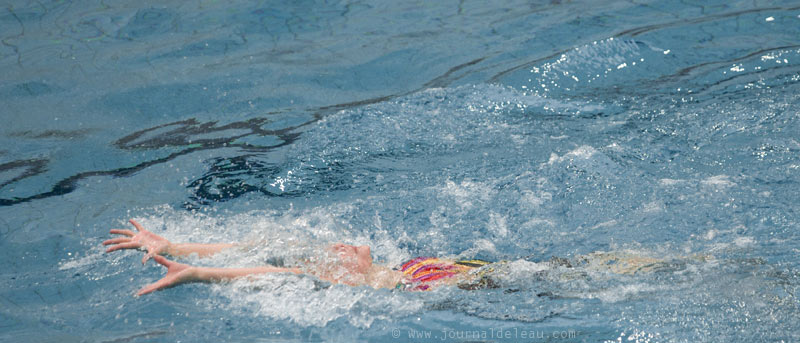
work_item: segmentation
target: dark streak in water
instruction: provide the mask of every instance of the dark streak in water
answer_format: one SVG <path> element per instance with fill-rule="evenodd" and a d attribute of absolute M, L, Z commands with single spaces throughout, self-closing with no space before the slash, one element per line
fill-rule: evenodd
<path fill-rule="evenodd" d="M 387 101 L 393 99 L 411 94 L 430 88 L 438 88 L 445 87 L 457 80 L 465 76 L 468 72 L 464 75 L 453 77 L 451 75 L 460 70 L 477 64 L 488 58 L 488 56 L 484 56 L 451 68 L 443 74 L 427 82 L 421 87 L 405 92 L 357 101 L 333 105 L 321 107 L 317 110 L 322 111 L 336 111 L 368 105 Z"/>
<path fill-rule="evenodd" d="M 0 165 L 0 172 L 23 168 L 27 169 L 19 175 L 5 182 L 0 183 L 0 190 L 7 185 L 31 176 L 37 175 L 46 171 L 47 160 L 43 159 L 30 159 L 28 160 L 19 160 L 6 163 Z"/>
<path fill-rule="evenodd" d="M 24 69 L 21 62 L 22 58 L 18 46 L 9 42 L 10 40 L 14 40 L 24 36 L 25 34 L 25 29 L 24 25 L 13 9 L 14 6 L 8 5 L 6 9 L 13 17 L 20 26 L 20 33 L 15 35 L 6 37 L 0 41 L 4 45 L 12 48 L 17 57 L 16 61 L 19 68 Z"/>
<path fill-rule="evenodd" d="M 695 24 L 700 23 L 738 16 L 746 14 L 768 11 L 779 11 L 777 10 L 790 11 L 797 8 L 788 8 L 772 7 L 770 8 L 760 8 L 714 15 L 691 19 L 686 19 L 663 23 L 655 24 L 623 31 L 616 34 L 615 37 L 626 35 L 634 37 L 641 34 L 652 31 L 685 24 Z"/>
<path fill-rule="evenodd" d="M 265 134 L 265 131 L 260 129 L 260 126 L 268 122 L 267 118 L 257 118 L 242 122 L 236 122 L 218 127 L 216 121 L 200 123 L 195 119 L 191 119 L 168 123 L 135 132 L 116 141 L 114 145 L 121 149 L 155 149 L 173 146 L 184 146 L 192 144 L 211 145 L 228 142 L 254 134 Z M 248 129 L 252 132 L 228 137 L 191 140 L 192 135 L 208 134 L 232 129 Z M 141 141 L 137 142 L 137 139 L 152 131 L 176 125 L 175 129 L 159 134 L 154 137 Z M 274 134 L 274 132 L 266 133 L 267 134 Z"/>
<path fill-rule="evenodd" d="M 438 77 L 437 77 L 423 85 L 423 88 L 439 88 L 444 87 L 448 85 L 460 77 L 451 77 L 451 75 L 460 70 L 465 68 L 479 63 L 486 59 L 489 56 L 484 56 L 465 63 L 461 64 L 450 69 L 444 74 Z"/>
<path fill-rule="evenodd" d="M 404 93 L 385 96 L 379 97 L 363 100 L 345 103 L 327 106 L 319 108 L 322 111 L 326 111 L 335 112 L 341 110 L 382 102 L 390 100 L 395 98 L 401 96 L 415 92 L 413 91 Z"/>
<path fill-rule="evenodd" d="M 53 138 L 64 139 L 81 138 L 97 130 L 98 129 L 81 129 L 77 130 L 48 130 L 40 133 L 36 133 L 32 131 L 13 132 L 8 136 L 15 137 L 41 139 Z"/>

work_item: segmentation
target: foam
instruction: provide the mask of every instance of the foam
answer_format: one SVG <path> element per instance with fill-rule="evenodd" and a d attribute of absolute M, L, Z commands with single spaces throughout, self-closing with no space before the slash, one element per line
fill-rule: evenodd
<path fill-rule="evenodd" d="M 663 186 L 669 186 L 678 185 L 686 182 L 686 180 L 664 178 L 663 178 L 661 179 L 659 179 L 659 184 L 661 184 Z"/>
<path fill-rule="evenodd" d="M 491 188 L 487 183 L 468 180 L 464 180 L 458 184 L 450 180 L 449 179 L 441 189 L 441 194 L 451 197 L 463 208 L 468 209 L 473 207 L 475 202 L 484 202 L 489 200 Z"/>
<path fill-rule="evenodd" d="M 648 293 L 664 292 L 673 288 L 672 286 L 659 285 L 655 285 L 647 283 L 634 283 L 621 285 L 610 288 L 592 292 L 591 291 L 580 294 L 580 297 L 588 299 L 598 299 L 605 302 L 613 303 L 627 300 L 641 296 Z"/>
<path fill-rule="evenodd" d="M 701 181 L 703 185 L 716 187 L 721 188 L 726 188 L 731 187 L 737 184 L 731 181 L 730 182 L 730 177 L 726 175 L 717 175 L 715 176 L 709 177 Z"/>
<path fill-rule="evenodd" d="M 552 165 L 557 163 L 561 163 L 566 161 L 581 160 L 587 160 L 593 157 L 597 153 L 596 149 L 588 145 L 584 145 L 568 152 L 562 156 L 552 153 L 547 163 L 548 165 Z"/>
<path fill-rule="evenodd" d="M 301 325 L 322 327 L 333 321 L 344 319 L 355 327 L 368 328 L 376 321 L 385 320 L 417 313 L 422 310 L 424 304 L 421 299 L 412 297 L 405 293 L 371 289 L 367 287 L 352 287 L 340 285 L 331 285 L 316 280 L 310 276 L 286 275 L 267 275 L 251 280 L 240 280 L 227 284 L 220 284 L 213 287 L 214 294 L 230 299 L 229 310 L 240 311 L 276 320 L 287 320 Z"/>
<path fill-rule="evenodd" d="M 87 255 L 80 257 L 76 257 L 72 259 L 68 260 L 64 260 L 60 261 L 58 265 L 58 269 L 62 271 L 76 269 L 82 269 L 88 266 L 96 264 L 106 257 L 103 251 L 99 246 L 95 246 L 89 250 Z"/>
<path fill-rule="evenodd" d="M 497 237 L 501 238 L 505 238 L 509 235 L 509 231 L 506 216 L 501 215 L 494 212 L 490 212 L 489 220 L 487 225 L 490 232 Z"/>

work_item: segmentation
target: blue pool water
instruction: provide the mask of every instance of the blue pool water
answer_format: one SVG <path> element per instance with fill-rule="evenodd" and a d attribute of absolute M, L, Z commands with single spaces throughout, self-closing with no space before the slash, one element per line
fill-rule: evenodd
<path fill-rule="evenodd" d="M 352 2 L 276 1 L 10 2 L 0 8 L 0 319 L 0 342 L 304 341 L 688 342 L 800 341 L 800 85 L 800 3 L 789 1 L 520 1 Z M 187 263 L 217 266 L 248 266 L 307 253 L 329 242 L 370 244 L 376 261 L 390 266 L 419 255 L 509 260 L 499 289 L 471 291 L 445 287 L 425 294 L 323 284 L 311 277 L 276 275 L 224 284 L 190 284 L 136 298 L 136 290 L 164 275 L 160 265 L 139 263 L 141 251 L 103 253 L 109 229 L 127 226 L 130 217 L 173 241 L 252 241 L 255 247 Z M 551 255 L 573 259 L 598 251 L 615 251 L 669 261 L 668 268 L 628 275 L 587 268 L 542 268 Z"/>

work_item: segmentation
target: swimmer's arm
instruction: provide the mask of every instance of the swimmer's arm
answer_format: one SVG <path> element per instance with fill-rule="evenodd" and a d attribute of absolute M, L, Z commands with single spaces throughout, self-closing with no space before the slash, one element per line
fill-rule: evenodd
<path fill-rule="evenodd" d="M 238 278 L 262 274 L 273 273 L 290 273 L 301 274 L 304 272 L 298 268 L 286 268 L 270 266 L 259 266 L 261 267 L 238 268 L 220 268 L 196 267 L 195 276 L 198 281 L 209 282 L 217 282 L 226 281 Z"/>
<path fill-rule="evenodd" d="M 167 247 L 162 253 L 177 257 L 188 256 L 192 254 L 196 254 L 200 257 L 206 257 L 211 256 L 225 249 L 236 247 L 238 244 L 226 243 L 213 243 L 209 244 L 197 243 L 169 243 Z"/>
<path fill-rule="evenodd" d="M 250 276 L 269 273 L 294 273 L 299 274 L 304 273 L 298 268 L 283 268 L 271 266 L 266 266 L 247 268 L 222 268 L 196 267 L 168 260 L 162 256 L 156 255 L 152 259 L 168 268 L 167 274 L 161 279 L 139 290 L 136 295 L 144 295 L 159 290 L 176 286 L 183 283 L 202 282 L 220 282 Z"/>

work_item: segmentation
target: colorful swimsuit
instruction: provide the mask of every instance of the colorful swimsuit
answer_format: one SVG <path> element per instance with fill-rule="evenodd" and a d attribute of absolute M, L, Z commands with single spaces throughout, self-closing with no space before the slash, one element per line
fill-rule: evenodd
<path fill-rule="evenodd" d="M 418 257 L 403 264 L 399 269 L 403 274 L 403 279 L 397 284 L 395 288 L 413 291 L 422 291 L 429 290 L 432 282 L 464 274 L 476 268 L 484 266 L 492 262 L 477 260 L 449 261 L 431 257 Z"/>

